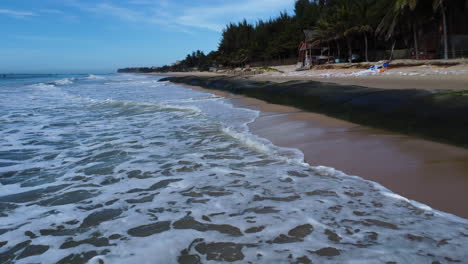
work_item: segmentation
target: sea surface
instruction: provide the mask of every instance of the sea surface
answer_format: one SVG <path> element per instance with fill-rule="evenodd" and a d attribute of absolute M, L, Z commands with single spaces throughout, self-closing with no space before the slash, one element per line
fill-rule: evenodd
<path fill-rule="evenodd" d="M 404 198 L 375 183 L 326 167 L 304 164 L 302 152 L 294 149 L 279 148 L 249 132 L 247 125 L 259 116 L 259 112 L 233 106 L 228 99 L 165 82 L 159 82 L 160 77 L 112 74 L 108 75 L 0 75 L 0 263 L 213 263 L 217 262 L 268 263 L 468 263 L 468 220 L 438 211 Z"/>

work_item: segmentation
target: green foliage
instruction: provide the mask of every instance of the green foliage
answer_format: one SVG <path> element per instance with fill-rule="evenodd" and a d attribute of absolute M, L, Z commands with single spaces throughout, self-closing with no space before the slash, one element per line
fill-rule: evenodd
<path fill-rule="evenodd" d="M 281 13 L 278 18 L 267 21 L 260 20 L 253 26 L 246 21 L 236 24 L 230 24 L 224 29 L 218 50 L 222 57 L 225 65 L 238 65 L 246 62 L 258 60 L 268 60 L 272 59 L 290 57 L 295 55 L 297 51 L 297 47 L 302 37 L 296 18 L 290 16 L 286 13 Z"/>
<path fill-rule="evenodd" d="M 119 70 L 128 72 L 175 71 L 186 71 L 194 69 L 205 71 L 212 67 L 239 67 L 250 63 L 297 57 L 299 43 L 304 40 L 303 29 L 314 30 L 313 39 L 307 39 L 314 44 L 330 47 L 330 41 L 336 44 L 335 53 L 339 59 L 343 47 L 347 46 L 348 56 L 352 55 L 354 48 L 358 42 L 360 52 L 365 54 L 367 61 L 368 42 L 372 43 L 373 49 L 389 49 L 397 38 L 407 43 L 412 39 L 417 47 L 417 28 L 432 28 L 437 31 L 441 23 L 440 13 L 444 15 L 450 15 L 450 11 L 459 15 L 451 20 L 455 21 L 464 15 L 462 10 L 468 6 L 466 0 L 296 0 L 294 6 L 294 14 L 290 15 L 285 12 L 281 12 L 278 17 L 267 20 L 260 20 L 253 24 L 244 20 L 238 23 L 229 23 L 223 31 L 217 50 L 206 55 L 199 50 L 187 55 L 181 62 L 173 65 L 156 68 L 131 68 Z"/>
<path fill-rule="evenodd" d="M 223 31 L 221 39 L 217 51 L 212 52 L 206 56 L 199 56 L 200 54 L 196 52 L 188 55 L 181 63 L 177 65 L 160 67 L 155 69 L 155 71 L 184 71 L 194 67 L 207 70 L 211 66 L 219 66 L 238 67 L 246 64 L 250 62 L 271 60 L 289 58 L 297 56 L 298 45 L 303 38 L 303 29 L 309 29 L 315 26 L 320 17 L 321 11 L 325 9 L 325 1 L 298 0 L 295 5 L 295 15 L 291 16 L 282 11 L 277 18 L 273 18 L 266 21 L 260 20 L 253 24 L 248 23 L 245 19 L 241 22 L 237 23 L 229 23 Z"/>

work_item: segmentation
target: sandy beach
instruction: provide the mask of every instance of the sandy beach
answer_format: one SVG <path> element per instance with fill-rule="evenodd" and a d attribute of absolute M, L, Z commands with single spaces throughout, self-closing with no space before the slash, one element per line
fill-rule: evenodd
<path fill-rule="evenodd" d="M 405 197 L 428 205 L 436 209 L 463 217 L 468 219 L 468 204 L 464 203 L 468 198 L 468 149 L 452 146 L 359 125 L 329 117 L 324 115 L 308 112 L 292 107 L 272 104 L 256 99 L 220 91 L 210 90 L 194 86 L 187 86 L 193 89 L 201 90 L 229 98 L 234 105 L 262 111 L 260 117 L 254 122 L 249 125 L 252 133 L 268 139 L 278 146 L 296 148 L 301 150 L 305 155 L 305 160 L 312 165 L 319 165 L 332 167 L 351 175 L 356 175 L 371 181 L 377 182 L 396 193 Z M 413 82 L 423 86 L 418 77 L 408 76 L 398 78 L 398 83 L 408 85 Z M 389 86 L 397 81 L 388 79 L 378 79 L 374 86 Z M 289 78 L 275 78 L 259 75 L 251 78 L 259 80 L 285 81 Z M 359 80 L 349 78 L 329 80 L 349 85 L 353 80 L 359 85 Z M 452 81 L 451 86 L 460 88 L 457 82 L 465 83 L 464 77 Z M 434 80 L 426 79 L 422 82 L 432 83 L 431 87 L 435 88 Z M 217 76 L 213 73 L 203 73 L 202 76 Z M 361 77 L 363 81 L 368 81 L 372 76 Z M 177 73 L 172 75 L 184 76 L 188 73 Z M 400 86 L 400 88 L 409 88 L 412 86 Z"/>
<path fill-rule="evenodd" d="M 395 89 L 406 89 L 410 88 L 421 89 L 452 90 L 464 90 L 468 89 L 468 66 L 465 64 L 446 67 L 425 65 L 421 66 L 390 68 L 385 72 L 381 74 L 374 74 L 362 69 L 329 69 L 302 71 L 297 72 L 294 65 L 273 67 L 282 72 L 269 72 L 249 77 L 251 80 L 282 82 L 294 80 L 307 80 L 336 83 L 346 85 L 356 85 L 376 88 Z"/>
<path fill-rule="evenodd" d="M 275 66 L 271 67 L 278 71 L 265 72 L 261 74 L 242 77 L 252 80 L 260 81 L 285 82 L 295 80 L 304 80 L 326 82 L 348 85 L 357 85 L 375 88 L 396 89 L 423 89 L 446 90 L 464 90 L 468 89 L 468 64 L 461 64 L 452 66 L 435 66 L 427 65 L 390 68 L 382 74 L 374 74 L 362 69 L 327 69 L 300 71 L 296 71 L 296 65 Z M 203 76 L 215 76 L 226 75 L 225 73 L 205 72 L 171 72 L 162 74 L 152 73 L 153 75 L 170 76 L 186 76 L 190 75 Z"/>

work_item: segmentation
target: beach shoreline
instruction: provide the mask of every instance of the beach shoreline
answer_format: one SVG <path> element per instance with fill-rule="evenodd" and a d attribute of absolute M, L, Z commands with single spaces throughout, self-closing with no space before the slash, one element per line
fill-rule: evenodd
<path fill-rule="evenodd" d="M 261 74 L 249 75 L 230 75 L 224 72 L 202 72 L 198 71 L 186 72 L 150 73 L 149 75 L 183 77 L 189 76 L 208 77 L 231 76 L 254 81 L 266 81 L 280 83 L 291 81 L 314 81 L 338 84 L 343 85 L 352 85 L 363 86 L 372 88 L 393 89 L 418 89 L 441 90 L 468 90 L 468 63 L 445 67 L 427 65 L 419 66 L 411 66 L 392 68 L 388 69 L 384 74 L 358 74 L 364 70 L 355 68 L 345 69 L 315 69 L 304 71 L 295 72 L 295 65 L 287 65 L 270 67 L 276 71 L 265 72 Z"/>
<path fill-rule="evenodd" d="M 252 109 L 260 111 L 260 115 L 249 127 L 252 133 L 267 139 L 277 146 L 293 148 L 301 150 L 304 154 L 306 162 L 313 166 L 328 166 L 359 177 L 376 182 L 404 197 L 430 206 L 435 209 L 453 214 L 468 219 L 468 205 L 462 202 L 468 200 L 468 149 L 430 141 L 383 130 L 359 125 L 320 114 L 304 111 L 295 107 L 273 104 L 257 99 L 224 91 L 206 89 L 198 86 L 184 85 L 185 87 L 202 91 L 228 98 L 234 106 Z"/>

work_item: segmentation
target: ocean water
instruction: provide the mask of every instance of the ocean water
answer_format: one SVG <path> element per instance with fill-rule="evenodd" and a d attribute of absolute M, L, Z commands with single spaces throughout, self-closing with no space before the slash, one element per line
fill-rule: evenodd
<path fill-rule="evenodd" d="M 247 126 L 260 115 L 256 111 L 235 107 L 226 99 L 166 82 L 159 82 L 159 77 L 135 75 L 8 75 L 0 78 L 0 263 L 209 263 L 226 262 L 251 263 L 431 263 L 468 263 L 468 220 L 435 210 L 397 195 L 377 184 L 330 168 L 305 164 L 301 151 L 276 147 L 269 142 L 250 133 Z"/>

